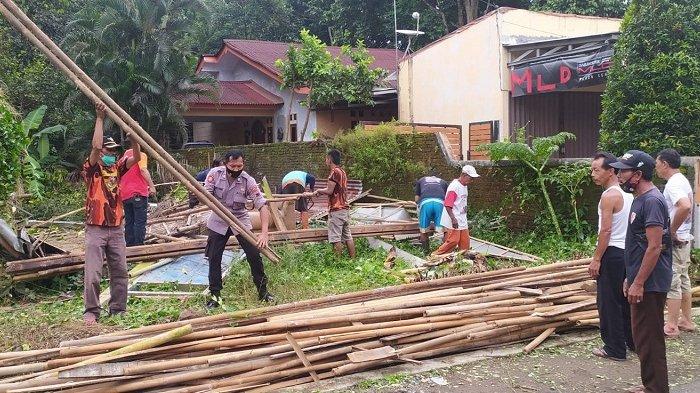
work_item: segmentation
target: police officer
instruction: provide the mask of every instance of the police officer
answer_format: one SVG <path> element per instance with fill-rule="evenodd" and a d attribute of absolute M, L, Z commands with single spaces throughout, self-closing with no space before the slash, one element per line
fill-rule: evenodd
<path fill-rule="evenodd" d="M 268 226 L 270 213 L 268 209 L 266 200 L 260 191 L 255 180 L 243 170 L 244 164 L 243 152 L 239 150 L 227 152 L 223 159 L 223 166 L 212 168 L 205 179 L 205 188 L 227 207 L 236 217 L 245 228 L 252 229 L 250 217 L 245 207 L 247 199 L 252 199 L 255 209 L 260 211 L 260 216 L 262 227 L 256 244 L 251 243 L 238 233 L 230 228 L 227 222 L 214 213 L 210 214 L 207 225 L 209 231 L 206 249 L 205 253 L 209 260 L 209 288 L 212 297 L 207 304 L 208 308 L 218 307 L 222 301 L 220 295 L 222 284 L 221 262 L 224 249 L 231 235 L 235 236 L 246 256 L 260 300 L 271 303 L 274 299 L 267 289 L 267 278 L 265 274 L 260 249 L 266 247 L 268 243 Z"/>

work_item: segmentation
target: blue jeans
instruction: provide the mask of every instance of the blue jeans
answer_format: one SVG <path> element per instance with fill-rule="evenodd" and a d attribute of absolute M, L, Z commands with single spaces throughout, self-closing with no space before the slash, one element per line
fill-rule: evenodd
<path fill-rule="evenodd" d="M 137 195 L 124 201 L 123 203 L 125 218 L 125 238 L 127 246 L 143 245 L 146 232 L 148 197 L 140 196 Z"/>

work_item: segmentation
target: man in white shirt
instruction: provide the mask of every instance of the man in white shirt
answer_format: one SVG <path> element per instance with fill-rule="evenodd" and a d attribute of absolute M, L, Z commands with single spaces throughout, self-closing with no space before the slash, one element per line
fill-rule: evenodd
<path fill-rule="evenodd" d="M 440 225 L 447 230 L 447 235 L 445 241 L 434 253 L 438 255 L 452 252 L 456 246 L 461 250 L 468 250 L 470 247 L 470 241 L 467 217 L 467 202 L 468 192 L 467 185 L 471 183 L 472 179 L 479 177 L 474 167 L 470 165 L 465 165 L 462 170 L 459 178 L 453 180 L 448 187 L 446 192 L 443 211 L 441 217 L 441 221 Z"/>
<path fill-rule="evenodd" d="M 670 233 L 673 240 L 673 274 L 671 288 L 667 296 L 668 318 L 663 332 L 669 337 L 677 337 L 681 331 L 695 331 L 696 327 L 691 317 L 691 304 L 692 300 L 691 285 L 688 270 L 690 262 L 690 253 L 693 237 L 691 233 L 693 192 L 688 179 L 679 170 L 681 162 L 680 154 L 675 149 L 663 149 L 656 158 L 656 174 L 667 181 L 663 193 L 668 208 L 671 221 Z"/>
<path fill-rule="evenodd" d="M 615 360 L 625 360 L 627 348 L 634 350 L 634 346 L 631 327 L 630 306 L 623 292 L 623 284 L 625 277 L 624 253 L 628 219 L 633 199 L 632 195 L 622 191 L 615 169 L 610 165 L 618 160 L 612 153 L 602 152 L 595 155 L 591 164 L 591 176 L 595 184 L 604 188 L 598 206 L 599 224 L 597 245 L 589 269 L 590 276 L 597 280 L 597 304 L 600 320 L 600 332 L 604 347 L 593 349 L 593 354 L 600 357 Z"/>

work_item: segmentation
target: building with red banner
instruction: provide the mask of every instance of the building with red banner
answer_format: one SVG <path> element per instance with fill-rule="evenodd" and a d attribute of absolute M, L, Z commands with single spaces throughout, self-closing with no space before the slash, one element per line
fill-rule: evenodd
<path fill-rule="evenodd" d="M 502 7 L 466 25 L 403 59 L 399 65 L 399 119 L 404 122 L 440 124 L 460 126 L 462 130 L 462 144 L 466 159 L 486 159 L 485 153 L 474 150 L 480 144 L 512 138 L 519 127 L 525 127 L 527 137 L 552 135 L 560 131 L 572 132 L 578 137 L 564 146 L 559 153 L 560 158 L 588 157 L 595 153 L 600 129 L 601 98 L 619 29 L 619 19 L 531 11 Z"/>

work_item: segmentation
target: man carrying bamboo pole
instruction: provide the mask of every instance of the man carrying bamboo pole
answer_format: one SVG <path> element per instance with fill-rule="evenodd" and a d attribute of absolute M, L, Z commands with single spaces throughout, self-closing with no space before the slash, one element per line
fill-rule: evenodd
<path fill-rule="evenodd" d="M 347 246 L 350 258 L 355 258 L 355 244 L 350 230 L 349 207 L 347 200 L 347 174 L 341 167 L 341 152 L 335 149 L 331 149 L 326 155 L 325 162 L 331 171 L 327 180 L 327 187 L 323 189 L 318 189 L 311 193 L 305 193 L 304 197 L 310 197 L 320 194 L 327 195 L 329 200 L 328 203 L 329 208 L 328 225 L 328 240 L 333 246 L 334 250 L 337 255 L 342 255 L 343 243 Z"/>
<path fill-rule="evenodd" d="M 239 149 L 227 152 L 223 159 L 223 166 L 212 168 L 205 179 L 205 186 L 206 190 L 220 200 L 241 222 L 247 229 L 252 229 L 251 219 L 245 206 L 248 199 L 252 199 L 255 209 L 259 210 L 262 227 L 259 235 L 257 244 L 253 244 L 231 228 L 222 218 L 212 212 L 209 217 L 207 224 L 209 232 L 205 253 L 209 261 L 209 287 L 211 298 L 207 304 L 208 308 L 219 307 L 222 301 L 220 294 L 223 286 L 222 281 L 221 262 L 224 249 L 231 235 L 235 236 L 239 244 L 245 253 L 260 300 L 271 303 L 274 299 L 267 289 L 267 278 L 265 274 L 260 249 L 268 246 L 268 230 L 270 213 L 267 206 L 267 201 L 259 189 L 255 180 L 243 170 L 244 166 L 244 155 Z"/>
<path fill-rule="evenodd" d="M 121 176 L 141 159 L 140 145 L 133 143 L 133 153 L 128 159 L 117 162 L 117 153 L 120 146 L 111 138 L 104 139 L 104 131 L 105 105 L 101 103 L 96 106 L 96 118 L 91 152 L 83 167 L 83 175 L 87 185 L 85 237 L 84 296 L 85 309 L 83 318 L 86 325 L 93 325 L 98 321 L 100 314 L 100 284 L 104 259 L 106 259 L 109 271 L 111 296 L 109 304 L 109 315 L 123 313 L 126 309 L 128 276 L 126 261 L 126 247 L 123 223 L 124 219 L 124 210 L 119 194 L 119 185 Z"/>
<path fill-rule="evenodd" d="M 593 350 L 593 355 L 614 360 L 626 360 L 627 347 L 634 351 L 630 318 L 630 306 L 622 291 L 625 274 L 624 251 L 628 217 L 633 198 L 631 194 L 623 192 L 619 185 L 615 169 L 610 165 L 618 160 L 612 153 L 602 152 L 596 155 L 591 164 L 591 176 L 595 184 L 604 187 L 598 206 L 599 224 L 597 245 L 589 269 L 590 276 L 597 280 L 597 304 L 600 321 L 600 333 L 604 346 Z"/>
<path fill-rule="evenodd" d="M 632 332 L 636 351 L 640 361 L 643 386 L 630 390 L 634 392 L 659 393 L 669 393 L 664 329 L 664 308 L 666 297 L 671 285 L 672 273 L 672 243 L 670 231 L 670 220 L 664 197 L 652 182 L 655 165 L 655 160 L 648 154 L 638 150 L 630 150 L 610 166 L 620 169 L 618 176 L 623 191 L 633 193 L 635 198 L 631 206 L 627 232 L 625 242 L 625 255 L 626 277 L 623 287 L 624 292 L 631 306 L 631 316 Z"/>

